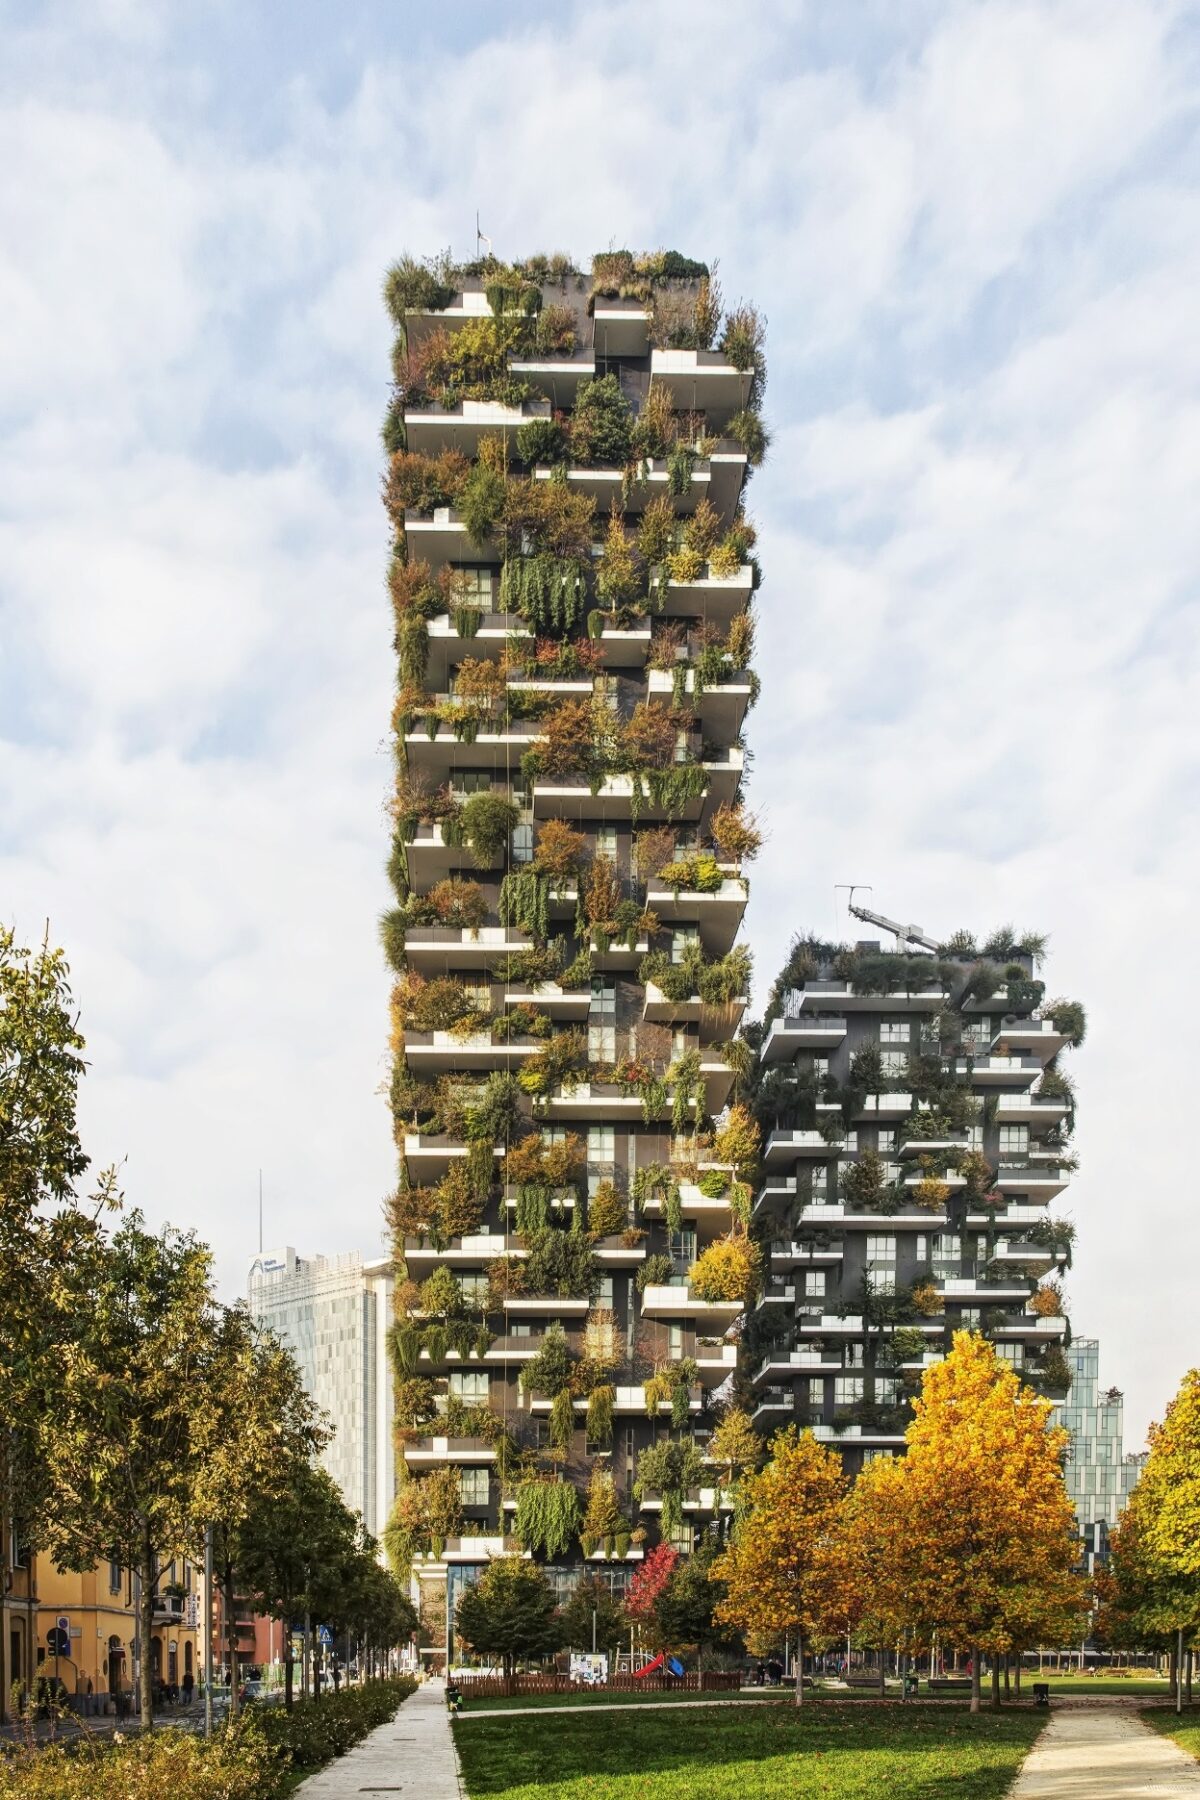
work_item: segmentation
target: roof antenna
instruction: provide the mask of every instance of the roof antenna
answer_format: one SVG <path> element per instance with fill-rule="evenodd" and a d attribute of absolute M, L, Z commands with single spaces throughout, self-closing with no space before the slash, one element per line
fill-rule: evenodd
<path fill-rule="evenodd" d="M 494 255 L 491 239 L 482 233 L 480 226 L 480 217 L 477 209 L 477 253 L 481 245 L 486 244 L 488 257 L 490 258 Z"/>

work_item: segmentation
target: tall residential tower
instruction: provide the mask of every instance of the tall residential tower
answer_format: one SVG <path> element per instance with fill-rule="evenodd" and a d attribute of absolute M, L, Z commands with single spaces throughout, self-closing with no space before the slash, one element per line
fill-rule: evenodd
<path fill-rule="evenodd" d="M 770 1275 L 746 1327 L 744 1350 L 756 1425 L 769 1432 L 794 1421 L 840 1449 L 850 1472 L 877 1455 L 899 1452 L 923 1370 L 943 1355 L 956 1328 L 982 1331 L 1025 1379 L 1053 1397 L 1070 1385 L 1060 1272 L 1070 1259 L 1074 1227 L 1050 1212 L 1076 1167 L 1069 1146 L 1076 1101 L 1062 1053 L 1084 1036 L 1083 1010 L 1074 1002 L 1044 1000 L 1040 940 L 1003 930 L 978 949 L 966 933 L 927 953 L 796 940 L 761 1027 L 750 1032 L 759 1049 L 755 1109 L 764 1131 L 763 1176 L 752 1214 L 767 1247 Z"/>
<path fill-rule="evenodd" d="M 715 1130 L 730 1097 L 750 960 L 737 940 L 757 834 L 742 809 L 744 718 L 755 696 L 750 603 L 759 578 L 742 490 L 763 452 L 761 322 L 748 306 L 725 313 L 707 269 L 674 253 L 606 252 L 583 274 L 562 257 L 460 269 L 398 263 L 385 288 L 397 329 L 385 499 L 395 532 L 390 578 L 396 646 L 394 837 L 389 870 L 397 898 L 382 928 L 394 974 L 392 1108 L 401 1173 L 395 1203 L 398 1492 L 388 1549 L 421 1583 L 427 1650 L 438 1652 L 457 1586 L 503 1548 L 531 1548 L 564 1590 L 587 1559 L 617 1590 L 660 1534 L 685 1547 L 717 1501 L 703 1458 L 710 1394 L 735 1368 L 734 1326 L 753 1264 L 738 1126 Z"/>

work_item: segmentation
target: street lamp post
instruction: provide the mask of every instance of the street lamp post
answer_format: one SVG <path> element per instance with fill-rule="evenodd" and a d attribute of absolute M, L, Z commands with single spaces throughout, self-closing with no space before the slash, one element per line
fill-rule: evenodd
<path fill-rule="evenodd" d="M 206 1739 L 211 1739 L 213 1727 L 213 1707 L 212 1688 L 213 1684 L 212 1597 L 214 1553 L 213 1548 L 213 1528 L 211 1524 L 206 1528 L 204 1559 L 204 1673 L 205 1693 L 204 1734 Z"/>

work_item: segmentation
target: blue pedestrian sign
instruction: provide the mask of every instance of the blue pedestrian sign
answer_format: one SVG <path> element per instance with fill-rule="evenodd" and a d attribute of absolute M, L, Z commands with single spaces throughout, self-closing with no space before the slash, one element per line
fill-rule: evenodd
<path fill-rule="evenodd" d="M 324 1645 L 332 1644 L 333 1640 L 333 1636 L 329 1628 L 324 1625 L 319 1625 L 316 1632 L 317 1640 Z"/>

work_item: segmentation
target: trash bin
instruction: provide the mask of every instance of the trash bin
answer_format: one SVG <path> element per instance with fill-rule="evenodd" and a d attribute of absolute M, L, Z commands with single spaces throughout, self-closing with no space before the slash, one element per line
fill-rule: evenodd
<path fill-rule="evenodd" d="M 1038 1682 L 1033 1684 L 1033 1692 L 1035 1704 L 1040 1707 L 1049 1707 L 1050 1691 L 1048 1683 Z"/>
<path fill-rule="evenodd" d="M 914 1697 L 917 1695 L 919 1686 L 919 1677 L 914 1673 L 908 1673 L 905 1678 L 905 1694 L 909 1697 Z"/>

